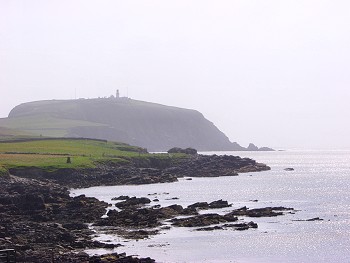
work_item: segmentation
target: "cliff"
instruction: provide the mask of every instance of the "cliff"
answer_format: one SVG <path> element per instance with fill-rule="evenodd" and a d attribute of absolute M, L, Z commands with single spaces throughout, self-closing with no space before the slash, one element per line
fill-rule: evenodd
<path fill-rule="evenodd" d="M 201 150 L 242 150 L 246 149 L 235 143 L 231 143 L 227 137 L 212 123 L 206 119 L 198 111 L 166 106 L 158 104 L 139 101 L 125 98 L 117 99 L 95 99 L 61 100 L 40 101 L 25 103 L 17 106 L 10 112 L 7 122 L 11 122 L 16 128 L 33 134 L 45 136 L 82 137 L 104 139 L 123 142 L 144 147 L 151 151 L 164 151 L 174 147 L 191 147 Z"/>
<path fill-rule="evenodd" d="M 83 137 L 118 141 L 147 148 L 150 151 L 165 151 L 173 147 L 179 147 L 184 148 L 191 147 L 201 151 L 234 150 L 247 150 L 238 144 L 230 142 L 228 137 L 198 111 L 168 106 L 124 98 L 101 99 L 55 100 L 31 102 L 18 105 L 11 111 L 7 120 L 0 120 L 0 127 L 4 123 L 10 123 L 9 127 L 18 129 L 34 135 L 65 137 Z"/>

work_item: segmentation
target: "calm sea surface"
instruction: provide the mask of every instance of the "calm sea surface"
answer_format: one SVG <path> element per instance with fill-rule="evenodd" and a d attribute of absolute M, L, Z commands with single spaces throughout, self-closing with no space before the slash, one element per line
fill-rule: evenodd
<path fill-rule="evenodd" d="M 233 209 L 245 206 L 252 208 L 271 206 L 293 207 L 297 213 L 271 218 L 244 218 L 245 222 L 253 221 L 258 223 L 258 229 L 250 229 L 245 231 L 219 230 L 206 232 L 194 231 L 189 228 L 179 228 L 173 227 L 147 240 L 129 241 L 117 236 L 103 235 L 96 236 L 97 240 L 120 243 L 126 246 L 113 250 L 116 252 L 155 258 L 159 262 L 322 262 L 350 262 L 350 151 L 286 151 L 284 152 L 216 152 L 216 154 L 238 155 L 242 157 L 249 157 L 272 167 L 271 171 L 242 174 L 238 176 L 230 177 L 181 179 L 175 183 L 157 184 L 137 186 L 119 186 L 97 187 L 82 189 L 72 189 L 71 196 L 85 194 L 113 204 L 110 198 L 122 195 L 145 197 L 149 194 L 158 193 L 150 198 L 157 198 L 161 201 L 150 205 L 160 204 L 164 206 L 175 204 L 186 206 L 199 201 L 205 201 L 209 202 L 220 199 L 226 200 L 234 205 L 230 208 L 209 211 L 211 212 L 226 213 Z M 316 217 L 322 218 L 324 221 L 298 221 Z M 95 250 L 88 253 L 101 253 L 107 251 Z M 295 171 L 283 171 L 288 167 L 293 167 Z M 179 200 L 168 200 L 177 196 Z"/>

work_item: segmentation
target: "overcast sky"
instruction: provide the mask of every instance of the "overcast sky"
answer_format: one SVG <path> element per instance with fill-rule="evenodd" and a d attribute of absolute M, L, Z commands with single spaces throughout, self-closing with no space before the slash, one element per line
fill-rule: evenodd
<path fill-rule="evenodd" d="M 249 141 L 261 146 L 283 148 L 350 148 L 350 1 L 328 0 L 178 0 L 174 1 L 160 0 L 136 1 L 50 0 L 0 0 L 0 117 L 6 117 L 13 107 L 24 102 L 47 99 L 72 99 L 76 97 L 90 98 L 108 96 L 119 89 L 122 96 L 174 106 L 195 109 L 201 112 L 231 139 L 246 147 Z"/>

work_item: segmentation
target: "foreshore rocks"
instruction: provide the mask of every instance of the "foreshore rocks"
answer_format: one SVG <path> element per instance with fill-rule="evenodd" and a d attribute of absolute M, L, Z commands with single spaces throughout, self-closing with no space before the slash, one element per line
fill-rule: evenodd
<path fill-rule="evenodd" d="M 99 219 L 94 225 L 101 231 L 109 233 L 113 233 L 128 239 L 140 239 L 147 238 L 158 233 L 162 230 L 170 228 L 169 222 L 174 227 L 190 227 L 197 231 L 207 231 L 228 229 L 228 228 L 241 231 L 259 227 L 256 222 L 243 222 L 232 224 L 232 223 L 242 219 L 241 217 L 270 217 L 283 215 L 285 211 L 290 211 L 294 208 L 276 207 L 270 207 L 250 209 L 245 207 L 233 210 L 227 214 L 209 213 L 199 213 L 204 210 L 228 208 L 232 206 L 228 202 L 221 199 L 213 202 L 198 202 L 190 205 L 185 208 L 180 205 L 174 205 L 163 207 L 159 205 L 153 206 L 147 202 L 138 202 L 141 200 L 148 200 L 144 197 L 138 198 L 135 197 L 131 198 L 122 197 L 127 200 L 134 199 L 128 205 L 116 206 L 122 209 L 121 211 L 111 210 L 107 213 L 107 217 Z M 126 204 L 126 200 L 119 203 Z"/>
<path fill-rule="evenodd" d="M 155 206 L 149 198 L 126 197 L 122 196 L 116 199 L 124 199 L 115 205 L 122 211 L 109 210 L 107 217 L 100 218 L 106 213 L 107 203 L 83 195 L 75 197 L 69 196 L 68 187 L 75 188 L 106 185 L 142 184 L 174 182 L 181 177 L 201 177 L 234 176 L 242 172 L 252 172 L 270 170 L 268 166 L 257 163 L 252 159 L 229 156 L 208 156 L 195 154 L 185 158 L 173 160 L 170 153 L 167 158 L 161 160 L 155 159 L 146 160 L 142 158 L 127 164 L 103 163 L 98 164 L 96 168 L 79 170 L 71 169 L 61 169 L 50 172 L 34 167 L 22 168 L 13 168 L 9 170 L 11 175 L 0 176 L 1 189 L 0 194 L 0 249 L 15 249 L 17 253 L 17 262 L 79 262 L 155 262 L 151 258 L 141 259 L 115 253 L 92 257 L 82 251 L 88 248 L 102 248 L 109 249 L 121 246 L 117 244 L 107 244 L 92 240 L 93 230 L 88 226 L 92 225 L 117 233 L 127 239 L 141 239 L 154 235 L 169 227 L 184 227 L 195 226 L 198 231 L 205 231 L 230 228 L 238 230 L 253 228 L 255 223 L 242 223 L 229 224 L 236 221 L 238 216 L 247 216 L 232 214 L 200 214 L 201 210 L 227 208 L 231 206 L 227 201 L 219 200 L 211 202 L 199 202 L 187 207 L 183 207 L 175 204 L 167 207 Z M 187 218 L 186 220 L 177 217 Z"/>
<path fill-rule="evenodd" d="M 135 197 L 130 197 L 132 198 L 127 198 L 123 201 L 118 203 L 117 202 L 115 206 L 121 209 L 125 208 L 126 207 L 135 206 L 139 206 L 150 203 L 152 201 L 148 198 L 144 197 L 139 198 Z"/>
<path fill-rule="evenodd" d="M 242 208 L 234 210 L 230 213 L 230 215 L 237 216 L 257 217 L 273 217 L 281 215 L 283 215 L 283 212 L 280 211 L 291 211 L 295 210 L 293 208 L 277 207 L 269 207 L 253 209 L 249 209 L 246 207 L 242 207 Z"/>
<path fill-rule="evenodd" d="M 168 183 L 177 181 L 177 177 L 168 173 L 165 173 L 162 169 L 152 168 L 142 168 L 134 167 L 129 165 L 125 166 L 114 165 L 98 164 L 96 168 L 75 170 L 77 169 L 62 169 L 51 172 L 44 171 L 38 168 L 20 169 L 10 169 L 10 173 L 21 177 L 38 179 L 41 180 L 50 180 L 59 184 L 68 186 L 74 188 L 81 188 L 93 186 L 108 185 L 128 185 L 132 184 L 136 185 L 158 183 Z"/>
<path fill-rule="evenodd" d="M 91 234 L 93 233 L 89 228 L 87 223 L 91 223 L 99 219 L 105 212 L 108 204 L 99 200 L 82 195 L 73 198 L 69 196 L 69 192 L 67 188 L 61 186 L 48 181 L 45 182 L 31 179 L 20 178 L 15 176 L 1 176 L 0 179 L 1 190 L 0 195 L 0 249 L 16 249 L 17 262 L 107 262 L 98 257 L 92 258 L 87 255 L 83 256 L 77 252 L 87 248 L 113 248 L 119 245 L 107 244 L 91 240 Z M 114 257 L 117 260 L 111 262 L 141 262 L 136 259 L 125 261 L 126 256 L 115 254 Z M 150 259 L 142 262 L 155 262 Z"/>
<path fill-rule="evenodd" d="M 221 156 L 215 155 L 197 155 L 181 163 L 175 167 L 171 167 L 166 170 L 169 173 L 178 177 L 208 177 L 231 176 L 236 176 L 240 173 L 254 172 L 270 170 L 270 167 L 264 164 L 258 163 L 256 161 L 249 158 L 243 158 L 236 156 L 231 156 L 225 155 Z"/>
<path fill-rule="evenodd" d="M 252 222 L 244 223 L 226 224 L 225 224 L 218 226 L 209 227 L 197 228 L 196 231 L 205 231 L 222 230 L 230 228 L 239 231 L 247 230 L 251 228 L 258 228 L 258 224 L 251 221 Z"/>
<path fill-rule="evenodd" d="M 171 220 L 172 224 L 172 225 L 182 227 L 200 227 L 212 225 L 229 222 L 233 222 L 238 220 L 238 218 L 234 216 L 228 215 L 220 215 L 215 213 L 213 214 L 203 214 L 195 216 L 184 218 L 176 218 Z"/>
<path fill-rule="evenodd" d="M 96 168 L 84 169 L 79 170 L 71 169 L 61 169 L 56 171 L 48 172 L 38 168 L 32 167 L 23 169 L 17 168 L 10 169 L 10 173 L 21 177 L 38 179 L 39 180 L 50 180 L 62 185 L 74 188 L 79 188 L 104 185 L 115 185 L 165 183 L 174 182 L 183 177 L 207 177 L 230 176 L 235 176 L 239 173 L 244 173 L 270 170 L 270 167 L 264 164 L 258 163 L 254 160 L 247 158 L 242 158 L 237 156 L 199 155 L 192 155 L 185 158 L 173 159 L 169 153 L 168 158 L 160 159 L 153 158 L 147 159 L 137 158 L 130 163 L 126 164 L 106 163 L 102 164 L 98 164 Z"/>

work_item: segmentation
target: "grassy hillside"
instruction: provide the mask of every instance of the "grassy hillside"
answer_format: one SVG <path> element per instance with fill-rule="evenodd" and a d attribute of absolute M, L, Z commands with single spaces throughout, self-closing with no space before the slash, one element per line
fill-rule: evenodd
<path fill-rule="evenodd" d="M 36 115 L 28 116 L 23 116 L 11 118 L 6 118 L 0 119 L 0 137 L 4 137 L 6 132 L 1 133 L 1 130 L 7 130 L 7 133 L 15 136 L 26 136 L 24 135 L 32 136 L 36 135 L 36 136 L 59 137 L 64 137 L 68 135 L 68 131 L 73 128 L 80 127 L 103 127 L 107 126 L 104 124 L 80 120 L 65 119 L 44 115 L 46 114 L 40 114 Z"/>
<path fill-rule="evenodd" d="M 0 127 L 0 138 L 3 139 L 10 139 L 16 137 L 22 137 L 31 136 L 33 135 L 22 130 L 18 130 L 13 128 L 5 127 L 1 127 L 1 124 Z M 0 124 L 1 122 L 2 119 L 0 119 Z M 7 126 L 6 124 L 5 126 Z"/>
<path fill-rule="evenodd" d="M 198 111 L 168 106 L 124 98 L 117 99 L 90 99 L 68 100 L 57 100 L 30 102 L 16 106 L 10 113 L 8 118 L 0 119 L 0 127 L 15 129 L 38 136 L 61 137 L 78 137 L 104 139 L 111 141 L 119 141 L 144 147 L 151 151 L 165 151 L 174 147 L 186 148 L 190 147 L 200 150 L 244 150 L 237 144 L 231 143 L 227 137 Z"/>
<path fill-rule="evenodd" d="M 161 158 L 168 158 L 167 155 L 155 155 L 144 152 L 142 148 L 130 146 L 125 144 L 98 140 L 76 139 L 35 139 L 30 140 L 7 142 L 0 142 L 0 174 L 4 174 L 9 168 L 30 167 L 37 167 L 46 170 L 55 170 L 61 168 L 73 168 L 77 169 L 84 168 L 93 168 L 97 163 L 108 162 L 126 163 L 133 158 L 148 158 L 152 157 Z M 66 163 L 69 156 L 72 163 Z"/>

